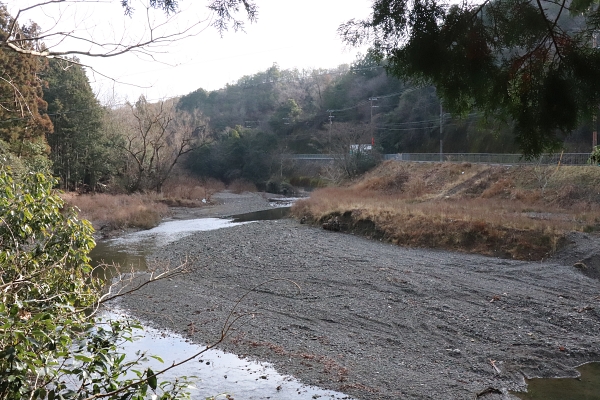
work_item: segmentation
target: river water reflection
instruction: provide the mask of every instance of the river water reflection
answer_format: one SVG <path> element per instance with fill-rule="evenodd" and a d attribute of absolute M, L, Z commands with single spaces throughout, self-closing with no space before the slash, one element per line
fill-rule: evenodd
<path fill-rule="evenodd" d="M 527 393 L 514 393 L 523 400 L 600 400 L 600 362 L 584 364 L 576 369 L 582 374 L 579 378 L 559 378 L 543 379 L 539 378 L 527 380 L 528 388 Z"/>
<path fill-rule="evenodd" d="M 116 263 L 120 265 L 123 271 L 143 271 L 147 269 L 146 257 L 158 247 L 165 246 L 172 242 L 200 231 L 206 231 L 230 227 L 250 222 L 234 222 L 233 218 L 228 219 L 216 218 L 200 218 L 202 219 L 179 220 L 167 221 L 152 229 L 131 233 L 114 239 L 98 241 L 91 254 L 91 258 L 96 265 L 103 263 L 110 264 Z"/>
<path fill-rule="evenodd" d="M 174 379 L 180 376 L 192 377 L 193 388 L 190 389 L 193 399 L 198 400 L 226 393 L 233 398 L 247 400 L 280 399 L 352 399 L 346 394 L 303 384 L 293 377 L 280 374 L 268 363 L 260 363 L 241 358 L 235 355 L 212 349 L 194 360 L 177 367 L 166 373 L 163 379 Z M 235 216 L 229 219 L 207 218 L 200 219 L 168 221 L 150 230 L 132 233 L 116 239 L 99 241 L 91 256 L 95 263 L 120 264 L 127 270 L 142 271 L 146 269 L 146 258 L 156 247 L 165 245 L 195 232 L 226 228 L 258 220 L 283 218 L 290 210 L 279 208 L 262 212 Z M 143 332 L 136 332 L 140 339 L 124 345 L 124 352 L 134 355 L 138 351 L 148 351 L 149 355 L 158 355 L 164 360 L 164 364 L 150 358 L 147 365 L 156 371 L 201 351 L 204 347 L 190 342 L 181 336 L 172 332 L 146 327 Z M 126 315 L 122 310 L 113 310 L 104 316 L 115 318 Z"/>
<path fill-rule="evenodd" d="M 303 384 L 291 376 L 279 374 L 269 363 L 261 363 L 241 358 L 235 355 L 212 348 L 195 359 L 166 372 L 159 381 L 176 379 L 185 375 L 191 384 L 189 389 L 192 399 L 198 400 L 221 394 L 218 398 L 225 399 L 225 393 L 238 400 L 291 399 L 307 400 L 312 399 L 352 399 L 346 394 Z M 133 356 L 137 352 L 147 352 L 147 356 L 158 355 L 163 359 L 163 363 L 151 358 L 145 363 L 145 367 L 151 367 L 154 371 L 158 371 L 201 351 L 205 347 L 190 342 L 181 336 L 168 331 L 145 327 L 143 331 L 134 332 L 140 338 L 133 342 L 127 342 L 122 346 L 125 353 Z M 118 310 L 105 314 L 103 318 L 127 318 L 127 314 Z"/>

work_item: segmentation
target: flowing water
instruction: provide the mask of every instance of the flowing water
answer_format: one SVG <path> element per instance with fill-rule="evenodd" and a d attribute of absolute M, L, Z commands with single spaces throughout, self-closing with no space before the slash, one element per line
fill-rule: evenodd
<path fill-rule="evenodd" d="M 231 398 L 244 400 L 283 399 L 352 399 L 342 393 L 311 386 L 304 385 L 293 377 L 280 374 L 268 363 L 255 362 L 215 349 L 211 349 L 192 360 L 167 372 L 159 378 L 159 381 L 170 380 L 185 376 L 191 384 L 189 391 L 193 399 L 203 400 L 211 396 L 224 395 L 216 398 L 224 398 L 227 393 Z M 143 331 L 133 332 L 140 338 L 133 342 L 128 342 L 123 345 L 123 350 L 132 356 L 138 352 L 146 352 L 147 356 L 156 355 L 160 356 L 163 362 L 150 358 L 144 365 L 158 371 L 200 352 L 205 347 L 190 342 L 181 336 L 171 332 L 145 327 Z M 122 310 L 114 310 L 102 317 L 111 319 L 129 317 Z"/>
<path fill-rule="evenodd" d="M 352 399 L 346 394 L 303 384 L 291 376 L 279 374 L 270 364 L 251 361 L 216 349 L 212 349 L 192 360 L 167 372 L 162 379 L 168 380 L 183 376 L 190 377 L 192 398 L 198 400 L 221 394 L 229 394 L 232 398 L 248 400 L 277 399 Z M 258 220 L 284 218 L 289 212 L 289 208 L 276 208 L 261 212 L 238 215 L 228 219 L 208 218 L 165 222 L 157 227 L 146 231 L 136 232 L 117 239 L 99 242 L 91 255 L 95 263 L 118 263 L 128 270 L 142 271 L 146 269 L 146 257 L 158 246 L 162 246 L 195 232 L 216 229 L 222 229 Z M 127 343 L 122 347 L 126 353 L 133 355 L 138 351 L 147 351 L 149 355 L 159 355 L 165 363 L 150 358 L 146 365 L 156 371 L 199 352 L 203 349 L 202 345 L 192 343 L 181 336 L 172 332 L 146 327 L 143 332 L 135 332 L 141 338 L 131 343 Z M 128 317 L 122 310 L 112 310 L 104 315 L 111 318 Z"/>

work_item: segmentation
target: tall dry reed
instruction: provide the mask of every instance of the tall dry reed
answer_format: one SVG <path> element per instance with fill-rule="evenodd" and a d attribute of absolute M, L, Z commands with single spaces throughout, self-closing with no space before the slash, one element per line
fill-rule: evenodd
<path fill-rule="evenodd" d="M 153 197 L 145 194 L 121 195 L 100 194 L 82 195 L 70 193 L 66 193 L 61 195 L 68 205 L 76 207 L 80 210 L 80 216 L 91 221 L 96 229 L 106 229 L 110 230 L 127 228 L 131 227 L 135 228 L 148 229 L 157 225 L 160 221 L 169 211 L 166 205 L 156 202 Z"/>

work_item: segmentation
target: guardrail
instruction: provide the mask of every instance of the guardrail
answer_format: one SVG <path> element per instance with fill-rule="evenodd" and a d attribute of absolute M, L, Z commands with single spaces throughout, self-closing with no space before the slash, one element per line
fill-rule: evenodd
<path fill-rule="evenodd" d="M 464 162 L 494 164 L 531 164 L 554 165 L 560 164 L 571 165 L 588 165 L 590 153 L 565 153 L 543 154 L 539 159 L 527 160 L 520 154 L 469 153 L 446 153 L 441 156 L 443 162 Z M 401 153 L 397 154 L 386 154 L 382 156 L 386 160 L 390 160 L 420 162 L 440 162 L 440 153 Z M 342 156 L 337 154 L 289 154 L 284 156 L 285 158 L 299 160 L 329 161 L 342 158 Z"/>
<path fill-rule="evenodd" d="M 333 154 L 286 154 L 288 155 L 284 155 L 284 158 L 292 159 L 307 160 L 332 160 L 340 157 L 340 156 Z"/>
<path fill-rule="evenodd" d="M 555 165 L 559 164 L 574 165 L 587 165 L 590 155 L 589 153 L 565 153 L 543 154 L 539 158 L 530 160 L 525 159 L 521 154 L 504 154 L 482 153 L 448 153 L 440 155 L 440 153 L 401 153 L 397 154 L 385 154 L 383 159 L 390 160 L 421 162 L 440 162 L 441 157 L 442 161 L 451 162 L 465 162 L 476 163 L 499 164 L 532 164 Z"/>

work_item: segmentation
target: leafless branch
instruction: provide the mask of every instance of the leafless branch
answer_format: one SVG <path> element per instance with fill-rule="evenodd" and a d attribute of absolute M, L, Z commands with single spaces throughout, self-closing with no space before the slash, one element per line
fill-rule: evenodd
<path fill-rule="evenodd" d="M 109 287 L 107 291 L 98 301 L 98 305 L 105 303 L 126 295 L 136 292 L 147 285 L 160 280 L 169 279 L 175 276 L 187 273 L 188 260 L 186 260 L 176 267 L 171 269 L 167 266 L 164 271 L 158 273 L 154 270 L 149 273 L 142 274 L 131 271 L 131 274 L 126 275 L 119 273 L 116 282 L 113 282 Z M 143 282 L 134 284 L 135 277 L 143 277 L 147 277 Z M 118 266 L 113 265 L 111 266 L 104 266 L 107 267 L 114 267 L 118 269 Z M 117 289 L 116 293 L 112 292 Z"/>
<path fill-rule="evenodd" d="M 298 290 L 300 292 L 301 288 L 297 283 L 289 279 L 283 278 L 274 278 L 263 282 L 250 289 L 243 295 L 242 295 L 234 305 L 223 325 L 220 337 L 214 342 L 206 346 L 200 351 L 179 362 L 174 362 L 169 366 L 159 371 L 154 372 L 154 376 L 160 375 L 176 367 L 186 363 L 196 358 L 209 350 L 214 348 L 224 341 L 228 336 L 232 328 L 240 319 L 253 314 L 249 313 L 245 313 L 234 318 L 233 316 L 237 308 L 240 304 L 247 296 L 255 291 L 260 287 L 276 281 L 284 281 L 293 284 Z M 135 381 L 125 386 L 110 392 L 96 394 L 83 400 L 90 400 L 111 397 L 117 394 L 122 393 L 128 389 L 144 383 L 150 377 L 146 377 Z"/>

